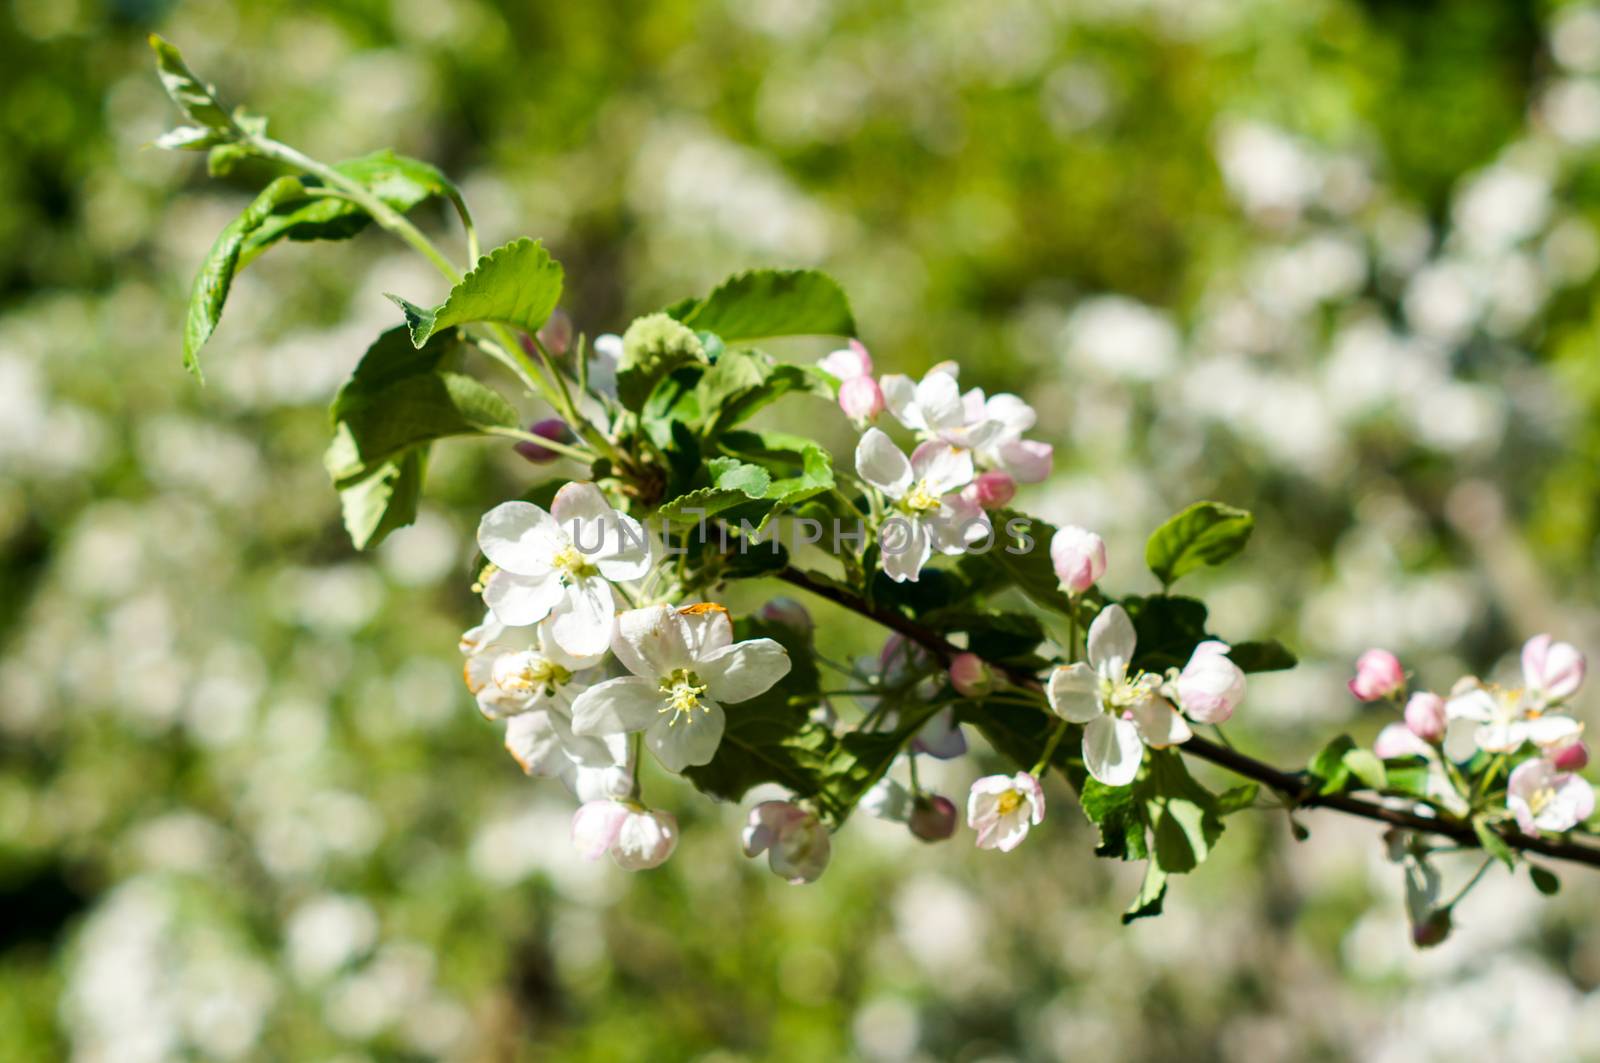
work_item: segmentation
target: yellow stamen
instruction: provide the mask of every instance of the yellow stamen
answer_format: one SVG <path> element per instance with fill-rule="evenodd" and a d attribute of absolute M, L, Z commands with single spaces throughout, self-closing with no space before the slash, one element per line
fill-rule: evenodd
<path fill-rule="evenodd" d="M 913 484 L 901 501 L 901 507 L 909 513 L 916 515 L 938 510 L 940 506 L 939 496 L 931 492 L 928 487 L 926 481 L 920 480 Z"/>
<path fill-rule="evenodd" d="M 553 567 L 561 574 L 566 583 L 595 573 L 596 569 L 577 548 L 569 544 L 557 551 L 552 560 Z"/>
<path fill-rule="evenodd" d="M 661 681 L 660 689 L 667 697 L 666 703 L 657 713 L 673 713 L 668 727 L 673 726 L 682 718 L 686 723 L 692 723 L 695 710 L 710 712 L 700 701 L 707 688 L 694 673 L 684 669 L 677 669 Z"/>
<path fill-rule="evenodd" d="M 498 571 L 498 566 L 492 563 L 487 563 L 479 574 L 471 589 L 473 593 L 482 594 L 488 581 L 495 572 Z"/>
<path fill-rule="evenodd" d="M 1023 802 L 1023 796 L 1019 791 L 1012 789 L 1004 792 L 999 796 L 997 807 L 998 815 L 1008 815 L 1017 810 Z"/>

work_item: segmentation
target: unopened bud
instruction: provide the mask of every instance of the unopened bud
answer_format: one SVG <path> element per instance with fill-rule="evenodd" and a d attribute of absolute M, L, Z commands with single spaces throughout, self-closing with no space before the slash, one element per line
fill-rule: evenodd
<path fill-rule="evenodd" d="M 573 438 L 565 422 L 558 418 L 549 418 L 530 425 L 529 432 L 534 435 L 557 442 L 566 442 Z M 529 461 L 540 464 L 546 463 L 556 460 L 560 455 L 554 451 L 531 441 L 522 441 L 515 445 L 516 452 Z"/>
<path fill-rule="evenodd" d="M 1589 763 L 1589 749 L 1586 743 L 1581 740 L 1575 740 L 1550 752 L 1547 757 L 1557 770 L 1563 772 L 1574 772 L 1582 770 Z"/>
<path fill-rule="evenodd" d="M 956 830 L 958 819 L 958 810 L 951 800 L 939 794 L 927 794 L 918 798 L 908 821 L 909 829 L 914 836 L 926 842 L 935 842 L 949 839 Z"/>
<path fill-rule="evenodd" d="M 572 321 L 569 314 L 557 307 L 537 333 L 538 340 L 551 355 L 558 357 L 564 356 L 570 349 L 574 331 Z"/>
<path fill-rule="evenodd" d="M 1011 501 L 1016 492 L 1016 481 L 1008 473 L 997 470 L 991 470 L 979 474 L 976 479 L 962 490 L 962 497 L 969 502 L 985 510 L 991 510 L 1003 507 Z"/>
<path fill-rule="evenodd" d="M 1429 948 L 1444 942 L 1453 928 L 1450 908 L 1441 908 L 1435 910 L 1424 919 L 1412 925 L 1412 941 L 1417 948 Z"/>
<path fill-rule="evenodd" d="M 949 668 L 949 674 L 952 685 L 963 697 L 972 698 L 982 697 L 993 689 L 993 676 L 985 662 L 975 654 L 967 652 L 956 655 L 951 661 Z"/>
<path fill-rule="evenodd" d="M 1412 734 L 1431 744 L 1435 744 L 1443 739 L 1448 721 L 1445 701 L 1439 695 L 1424 691 L 1412 695 L 1404 710 L 1405 724 Z"/>
<path fill-rule="evenodd" d="M 856 376 L 843 381 L 839 387 L 838 402 L 842 411 L 854 421 L 865 422 L 874 419 L 884 408 L 884 399 L 880 386 L 872 376 Z"/>
<path fill-rule="evenodd" d="M 1402 689 L 1405 683 L 1404 673 L 1400 663 L 1393 653 L 1383 649 L 1369 649 L 1358 658 L 1356 665 L 1356 674 L 1348 684 L 1349 691 L 1358 699 L 1367 702 L 1380 700 Z"/>
<path fill-rule="evenodd" d="M 1105 572 L 1107 561 L 1105 544 L 1100 536 L 1081 527 L 1067 526 L 1059 529 L 1052 538 L 1050 551 L 1053 568 L 1063 589 L 1070 594 L 1082 593 L 1094 585 Z"/>
<path fill-rule="evenodd" d="M 813 630 L 813 621 L 809 613 L 801 603 L 789 597 L 778 597 L 767 602 L 760 611 L 761 618 L 781 625 L 801 635 L 809 635 Z"/>

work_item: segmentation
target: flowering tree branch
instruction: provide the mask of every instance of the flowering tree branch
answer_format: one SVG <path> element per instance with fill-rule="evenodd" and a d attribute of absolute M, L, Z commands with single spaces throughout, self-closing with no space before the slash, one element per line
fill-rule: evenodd
<path fill-rule="evenodd" d="M 267 136 L 265 119 L 223 108 L 167 42 L 154 40 L 161 80 L 189 122 L 158 140 L 161 147 L 207 151 L 213 173 L 250 157 L 285 169 L 216 240 L 195 282 L 184 338 L 185 363 L 195 373 L 238 271 L 281 240 L 345 239 L 374 222 L 426 257 L 453 286 L 436 305 L 391 296 L 399 320 L 372 343 L 331 404 L 332 439 L 324 458 L 354 547 L 365 550 L 415 518 L 431 447 L 453 437 L 510 442 L 535 467 L 565 459 L 585 467 L 491 508 L 478 525 L 484 619 L 460 639 L 467 689 L 526 773 L 557 777 L 580 801 L 572 838 L 583 853 L 638 871 L 667 861 L 677 845 L 677 819 L 645 801 L 638 763 L 646 755 L 711 799 L 740 802 L 755 786 L 778 785 L 790 796 L 751 808 L 742 847 L 792 883 L 815 881 L 828 863 L 832 835 L 858 807 L 936 842 L 956 833 L 956 803 L 920 786 L 917 758 L 962 756 L 970 725 L 1018 770 L 976 780 L 965 809 L 979 849 L 1013 850 L 1044 817 L 1043 773 L 1062 769 L 1100 833 L 1099 855 L 1146 862 L 1146 879 L 1124 919 L 1159 914 L 1169 877 L 1196 869 L 1222 838 L 1226 820 L 1269 787 L 1288 809 L 1327 808 L 1390 825 L 1391 856 L 1405 866 L 1415 940 L 1428 945 L 1447 933 L 1451 909 L 1482 875 L 1445 900 L 1431 859 L 1441 838 L 1517 866 L 1521 852 L 1600 867 L 1600 850 L 1572 836 L 1594 810 L 1579 722 L 1563 711 L 1583 681 L 1585 658 L 1572 646 L 1538 635 L 1523 647 L 1524 690 L 1507 691 L 1467 678 L 1446 698 L 1407 690 L 1400 662 L 1382 649 L 1362 655 L 1350 692 L 1405 708 L 1370 751 L 1339 735 L 1302 772 L 1287 772 L 1196 734 L 1195 725 L 1224 723 L 1244 701 L 1247 673 L 1292 668 L 1295 657 L 1277 642 L 1227 643 L 1208 632 L 1206 604 L 1170 590 L 1188 571 L 1225 563 L 1246 547 L 1254 517 L 1222 502 L 1197 501 L 1155 529 L 1144 555 L 1162 593 L 1116 598 L 1102 589 L 1106 544 L 1087 528 L 1056 528 L 1008 508 L 1019 488 L 1051 475 L 1052 445 L 1026 436 L 1038 418 L 1022 397 L 961 388 L 955 363 L 937 365 L 920 380 L 876 372 L 841 287 L 812 270 L 752 270 L 588 342 L 559 311 L 565 272 L 538 241 L 520 237 L 482 255 L 461 192 L 433 166 L 384 151 L 328 165 Z M 729 581 L 777 578 L 874 620 L 894 634 L 877 662 L 838 663 L 818 652 L 809 614 L 780 602 L 737 619 L 713 597 Z M 849 466 L 811 438 L 761 429 L 750 418 L 768 405 L 804 395 L 834 403 L 859 433 Z M 451 201 L 466 229 L 469 267 L 461 271 L 405 214 L 428 198 Z M 844 583 L 795 567 L 777 540 L 777 528 L 831 528 Z M 528 425 L 497 385 L 467 373 L 469 350 L 484 354 L 556 415 Z M 781 336 L 843 336 L 849 343 L 813 364 L 784 363 L 754 345 Z M 1248 780 L 1219 795 L 1190 776 L 1183 753 Z M 1039 608 L 1020 612 L 1002 606 L 1016 590 Z M 841 721 L 836 698 L 854 699 L 861 717 Z M 1529 864 L 1534 885 L 1549 893 L 1555 877 Z M 823 670 L 845 677 L 845 689 L 828 689 Z"/>
<path fill-rule="evenodd" d="M 1468 848 L 1482 848 L 1482 841 L 1469 821 L 1430 817 L 1346 793 L 1319 794 L 1316 780 L 1304 772 L 1289 772 L 1196 734 L 1178 748 L 1183 752 L 1266 786 L 1281 796 L 1291 808 L 1326 808 L 1404 829 L 1443 836 Z M 937 632 L 893 610 L 879 607 L 837 585 L 821 582 L 798 568 L 787 567 L 777 574 L 779 579 L 873 621 L 921 645 L 945 666 L 967 652 Z M 1496 833 L 1513 850 L 1535 853 L 1555 859 L 1600 868 L 1600 848 L 1568 838 L 1554 839 L 1497 828 Z M 1035 673 L 986 660 L 985 665 L 1017 687 L 1042 694 L 1045 688 Z"/>

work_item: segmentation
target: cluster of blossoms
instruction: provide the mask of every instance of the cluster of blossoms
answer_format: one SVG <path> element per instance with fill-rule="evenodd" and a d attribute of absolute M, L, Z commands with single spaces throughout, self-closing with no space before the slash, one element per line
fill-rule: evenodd
<path fill-rule="evenodd" d="M 663 603 L 621 610 L 620 588 L 643 581 L 653 568 L 652 545 L 640 523 L 614 510 L 594 483 L 568 483 L 556 493 L 549 512 L 527 502 L 506 502 L 484 515 L 477 537 L 489 564 L 479 582 L 489 611 L 483 623 L 462 636 L 466 682 L 486 718 L 506 721 L 506 747 L 529 774 L 559 777 L 583 804 L 573 820 L 574 842 L 591 858 L 609 852 L 620 866 L 631 869 L 657 866 L 670 855 L 677 841 L 676 823 L 669 813 L 647 809 L 638 799 L 637 757 L 640 744 L 674 774 L 711 761 L 727 723 L 724 708 L 765 693 L 790 670 L 785 648 L 769 638 L 735 643 L 727 609 L 710 602 L 676 608 Z M 606 679 L 608 656 L 622 674 Z"/>
<path fill-rule="evenodd" d="M 879 526 L 884 570 L 895 581 L 915 580 L 934 552 L 958 554 L 993 535 L 987 512 L 1004 507 L 1014 498 L 1018 483 L 1039 483 L 1049 476 L 1054 458 L 1052 445 L 1023 437 L 1037 422 L 1036 412 L 1018 396 L 1006 393 L 987 396 L 980 387 L 961 391 L 955 362 L 937 364 L 918 382 L 897 373 L 874 378 L 872 356 L 857 340 L 824 358 L 818 367 L 839 381 L 838 403 L 863 433 L 855 455 L 856 473 L 881 498 L 884 520 Z M 885 410 L 918 441 L 909 456 L 875 423 Z"/>
<path fill-rule="evenodd" d="M 1386 725 L 1375 741 L 1374 752 L 1381 758 L 1422 757 L 1430 764 L 1430 796 L 1455 813 L 1472 811 L 1470 800 L 1487 790 L 1503 767 L 1516 760 L 1505 785 L 1504 810 L 1525 834 L 1568 831 L 1594 814 L 1594 794 L 1591 785 L 1577 774 L 1590 760 L 1581 723 L 1565 711 L 1585 679 L 1586 659 L 1576 648 L 1542 633 L 1527 640 L 1521 652 L 1522 687 L 1508 689 L 1467 675 L 1455 683 L 1446 697 L 1424 689 L 1408 693 L 1405 672 L 1395 655 L 1384 649 L 1370 649 L 1359 658 L 1349 689 L 1362 702 L 1390 701 L 1403 706 L 1403 721 Z M 1459 765 L 1480 765 L 1476 792 L 1464 785 Z"/>

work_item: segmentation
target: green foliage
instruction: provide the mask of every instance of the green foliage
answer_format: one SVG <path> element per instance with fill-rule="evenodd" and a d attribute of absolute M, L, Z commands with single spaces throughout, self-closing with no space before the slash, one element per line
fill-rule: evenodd
<path fill-rule="evenodd" d="M 618 396 L 624 407 L 635 412 L 641 410 L 659 382 L 685 364 L 707 362 L 706 346 L 696 333 L 663 312 L 639 318 L 632 322 L 623 337 L 623 352 L 617 374 Z"/>
<path fill-rule="evenodd" d="M 496 393 L 469 376 L 447 369 L 460 344 L 454 330 L 436 334 L 420 348 L 413 346 L 405 329 L 397 327 L 383 334 L 365 354 L 329 408 L 334 437 L 324 457 L 324 465 L 340 492 L 346 527 L 358 550 L 374 544 L 390 531 L 414 520 L 429 444 L 435 439 L 515 426 L 516 411 Z"/>
<path fill-rule="evenodd" d="M 1288 670 L 1297 666 L 1298 658 L 1277 640 L 1254 640 L 1230 644 L 1228 656 L 1245 673 L 1255 673 Z"/>
<path fill-rule="evenodd" d="M 199 130 L 183 130 L 185 134 L 210 135 L 218 141 L 235 137 L 240 131 L 228 114 L 216 100 L 212 90 L 198 79 L 188 67 L 177 48 L 159 35 L 150 34 L 149 43 L 156 56 L 158 76 L 168 95 L 190 121 L 195 123 Z M 180 137 L 184 148 L 211 146 L 194 144 L 195 135 Z"/>
<path fill-rule="evenodd" d="M 404 312 L 413 343 L 420 348 L 436 332 L 452 326 L 478 322 L 495 322 L 534 333 L 546 322 L 559 301 L 563 285 L 563 270 L 538 240 L 521 238 L 488 253 L 452 287 L 444 302 L 427 310 L 393 294 L 388 295 Z"/>
<path fill-rule="evenodd" d="M 1472 827 L 1480 845 L 1486 854 L 1498 860 L 1509 870 L 1514 870 L 1519 856 L 1486 817 L 1482 815 L 1472 817 Z"/>
<path fill-rule="evenodd" d="M 1243 549 L 1254 527 L 1254 518 L 1249 512 L 1216 502 L 1205 501 L 1195 503 L 1168 520 L 1149 537 L 1146 547 L 1146 565 L 1165 586 L 1169 586 L 1186 573 L 1204 565 L 1215 566 L 1227 561 Z"/>
<path fill-rule="evenodd" d="M 1558 877 L 1546 868 L 1530 863 L 1528 865 L 1530 877 L 1536 889 L 1545 896 L 1554 896 L 1560 891 L 1561 883 Z"/>
<path fill-rule="evenodd" d="M 810 270 L 756 270 L 732 275 L 703 299 L 684 300 L 668 308 L 667 313 L 693 329 L 713 332 L 729 343 L 762 338 L 802 335 L 855 336 L 856 327 L 847 297 L 837 283 L 825 274 Z"/>
<path fill-rule="evenodd" d="M 1356 749 L 1354 741 L 1348 734 L 1341 734 L 1332 740 L 1315 755 L 1308 765 L 1308 773 L 1318 785 L 1318 792 L 1323 795 L 1341 792 L 1346 788 L 1351 776 L 1351 769 L 1345 759 L 1346 755 Z"/>
<path fill-rule="evenodd" d="M 1072 613 L 1073 603 L 1062 590 L 1049 556 L 1049 544 L 1057 529 L 1046 521 L 1010 509 L 999 509 L 990 514 L 995 534 L 994 545 L 984 554 L 968 554 L 962 561 L 963 568 L 980 578 L 977 574 L 987 569 L 1001 580 L 1010 583 L 1037 604 L 1063 614 Z"/>

